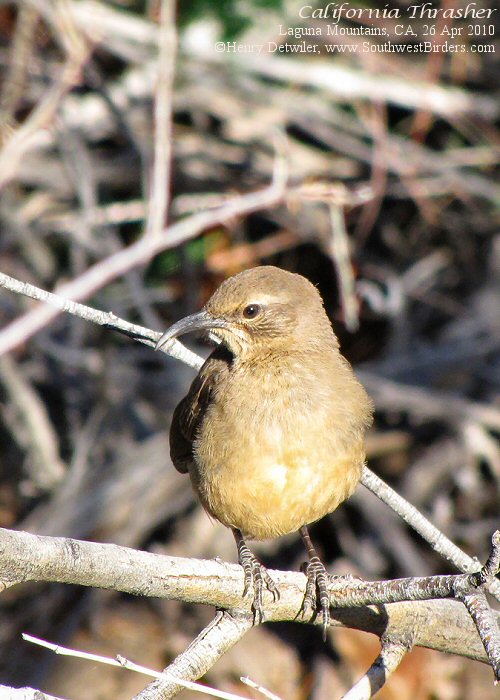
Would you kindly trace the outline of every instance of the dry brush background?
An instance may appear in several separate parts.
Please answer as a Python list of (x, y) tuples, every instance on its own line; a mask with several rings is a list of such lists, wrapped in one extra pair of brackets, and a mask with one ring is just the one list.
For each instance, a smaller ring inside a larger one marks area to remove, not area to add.
[[(368, 440), (369, 465), (465, 550), (484, 561), (499, 521), (500, 465), (500, 360), (498, 170), (500, 143), (496, 53), (420, 55), (365, 53), (332, 59), (215, 54), (212, 44), (222, 30), (232, 37), (237, 6), (221, 2), (217, 21), (202, 2), (183, 3), (177, 29), (159, 21), (159, 3), (30, 0), (0, 5), (0, 271), (51, 290), (134, 243), (144, 230), (154, 237), (170, 199), (169, 222), (270, 184), (277, 148), (289, 174), (286, 203), (229, 220), (128, 269), (96, 286), (87, 303), (157, 330), (200, 306), (224, 277), (250, 266), (268, 262), (306, 275), (319, 286), (347, 357), (354, 363), (376, 403), (376, 425)], [(167, 440), (169, 415), (193, 376), (192, 370), (112, 332), (64, 315), (0, 358), (0, 525), (38, 533), (109, 542), (182, 556), (236, 559), (231, 533), (209, 521), (192, 499), (189, 481), (170, 466)], [(21, 642), (22, 631), (92, 651), (122, 655), (159, 669), (178, 654), (212, 617), (211, 609), (50, 584), (26, 584), (2, 595), (1, 683), (33, 686), (67, 698), (130, 698), (145, 682), (127, 672), (54, 656)], [(251, 631), (206, 677), (213, 686), (245, 694), (238, 677), (246, 674), (284, 698), (340, 698), (378, 654), (378, 640), (350, 630), (334, 630), (325, 646), (318, 631), (303, 625), (273, 624)], [(361, 487), (347, 505), (312, 529), (330, 571), (377, 578), (448, 573), (451, 568), (382, 504)], [(494, 698), (491, 668), (418, 648), (407, 657), (379, 698)], [(247, 16), (239, 41), (278, 41), (277, 27), (297, 21), (296, 3), (240, 4)], [(260, 557), (273, 568), (298, 568), (305, 555), (293, 536), (258, 547)], [(0, 310), (2, 328), (33, 306), (25, 298), (1, 291)]]

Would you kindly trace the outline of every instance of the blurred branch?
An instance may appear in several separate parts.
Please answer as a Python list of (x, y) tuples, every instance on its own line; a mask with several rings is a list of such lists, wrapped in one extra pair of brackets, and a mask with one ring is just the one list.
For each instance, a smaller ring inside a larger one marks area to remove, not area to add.
[(39, 489), (49, 490), (61, 481), (66, 472), (66, 466), (59, 454), (59, 447), (57, 435), (50, 421), (46, 407), (41, 399), (28, 381), (24, 377), (12, 357), (6, 356), (0, 358), (0, 382), (3, 386), (11, 405), (14, 409), (15, 415), (9, 415), (8, 404), (1, 409), (7, 424), (18, 443), (26, 449), (31, 463), (30, 477)]
[(355, 291), (355, 282), (349, 247), (349, 240), (345, 224), (343, 208), (333, 203), (329, 205), (331, 225), (331, 238), (328, 246), (330, 254), (335, 264), (345, 325), (352, 334), (359, 329), (359, 303)]
[[(383, 76), (379, 74), (375, 81), (372, 74), (336, 63), (317, 60), (306, 62), (262, 53), (258, 55), (252, 54), (236, 53), (230, 57), (232, 62), (268, 78), (319, 89), (346, 100), (368, 99), (377, 102), (384, 101), (410, 109), (424, 109), (441, 116), (451, 118), (465, 113), (480, 114), (485, 117), (494, 118), (498, 113), (498, 104), (494, 99), (480, 95), (471, 95), (457, 88), (446, 87), (430, 82), (402, 79), (392, 76)], [(197, 57), (207, 61), (220, 62), (229, 60), (225, 53), (215, 53), (212, 43), (199, 41), (189, 43), (188, 48)]]
[(152, 185), (149, 200), (149, 210), (146, 228), (146, 235), (155, 237), (160, 236), (166, 223), (169, 199), (171, 158), (173, 85), (175, 72), (175, 61), (177, 40), (175, 22), (175, 0), (160, 0), (160, 30), (158, 34), (158, 44), (157, 81), (155, 95), (154, 118), (154, 155)]
[(9, 352), (44, 327), (57, 316), (69, 299), (76, 301), (90, 295), (130, 269), (148, 262), (152, 257), (160, 252), (177, 246), (198, 235), (204, 230), (264, 208), (274, 206), (281, 202), (285, 196), (286, 176), (286, 167), (281, 156), (276, 157), (273, 181), (267, 188), (244, 195), (234, 197), (215, 209), (200, 212), (180, 221), (165, 229), (159, 237), (142, 236), (138, 241), (100, 261), (73, 280), (66, 283), (57, 289), (58, 296), (66, 298), (56, 308), (48, 306), (37, 307), (21, 316), (0, 332), (0, 355)]
[(365, 387), (374, 399), (378, 407), (385, 410), (408, 412), (417, 417), (429, 419), (430, 418), (444, 419), (448, 422), (455, 421), (474, 420), (496, 431), (500, 431), (500, 409), (496, 407), (474, 402), (443, 391), (434, 391), (428, 388), (422, 388), (393, 381), (377, 375), (373, 372), (359, 370), (358, 376)]
[(15, 124), (15, 113), (22, 96), (28, 73), (28, 64), (33, 47), (33, 39), (39, 18), (38, 12), (32, 7), (23, 3), (19, 8), (15, 31), (10, 50), (10, 58), (3, 79), (0, 97), (0, 145), (7, 141), (9, 134), (13, 129)]
[(46, 10), (45, 18), (55, 24), (59, 23), (63, 25), (64, 30), (56, 35), (63, 40), (67, 56), (59, 77), (52, 87), (46, 91), (44, 96), (25, 121), (6, 141), (0, 153), (0, 189), (15, 176), (17, 167), (24, 155), (34, 144), (43, 142), (44, 138), (43, 129), (48, 127), (52, 122), (63, 97), (79, 80), (81, 70), (89, 54), (89, 47), (83, 36), (73, 23), (69, 5), (64, 0), (60, 0), (51, 7), (48, 3), (38, 2), (31, 2), (36, 8), (40, 7)]

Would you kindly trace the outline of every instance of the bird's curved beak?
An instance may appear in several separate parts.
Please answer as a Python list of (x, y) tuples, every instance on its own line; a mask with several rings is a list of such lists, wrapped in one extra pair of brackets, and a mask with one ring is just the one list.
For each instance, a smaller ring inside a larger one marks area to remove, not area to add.
[(174, 324), (160, 337), (155, 346), (155, 350), (159, 350), (171, 340), (179, 336), (192, 332), (203, 330), (210, 330), (214, 328), (226, 328), (228, 324), (224, 319), (211, 316), (207, 311), (203, 310), (194, 314), (188, 316), (180, 320)]

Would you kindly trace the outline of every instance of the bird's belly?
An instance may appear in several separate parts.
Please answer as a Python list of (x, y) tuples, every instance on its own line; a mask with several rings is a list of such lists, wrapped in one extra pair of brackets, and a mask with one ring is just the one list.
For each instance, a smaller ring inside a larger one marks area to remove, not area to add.
[(324, 448), (312, 452), (304, 450), (301, 444), (283, 446), (282, 442), (267, 443), (261, 439), (257, 448), (249, 442), (236, 450), (234, 445), (222, 463), (213, 463), (208, 455), (199, 454), (191, 474), (194, 486), (205, 509), (226, 526), (239, 529), (246, 535), (254, 539), (268, 539), (298, 530), (301, 526), (315, 521), (332, 511), (353, 492), (360, 477), (364, 456), (362, 445), (355, 445), (349, 454), (336, 455)]

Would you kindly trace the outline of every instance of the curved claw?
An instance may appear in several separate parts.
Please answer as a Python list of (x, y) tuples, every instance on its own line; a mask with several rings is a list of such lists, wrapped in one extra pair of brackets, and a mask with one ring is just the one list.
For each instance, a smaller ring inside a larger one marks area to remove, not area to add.
[(265, 567), (261, 564), (250, 550), (240, 533), (235, 532), (235, 538), (237, 543), (239, 563), (243, 567), (244, 573), (244, 587), (243, 596), (246, 597), (253, 589), (253, 597), (252, 608), (254, 616), (254, 624), (260, 624), (265, 621), (265, 615), (263, 605), (263, 593), (264, 587), (272, 594), (274, 603), (278, 600), (280, 596), (278, 588)]
[(307, 577), (306, 589), (301, 609), (302, 614), (306, 617), (319, 607), (322, 616), (323, 640), (326, 641), (327, 632), (330, 622), (330, 605), (327, 585), (328, 583), (328, 576), (325, 567), (317, 556), (313, 556), (305, 567), (305, 574)]
[(326, 641), (327, 630), (330, 624), (330, 606), (328, 590), (328, 576), (325, 567), (317, 555), (311, 540), (306, 526), (303, 526), (300, 531), (308, 552), (309, 560), (305, 565), (303, 570), (307, 578), (306, 589), (300, 612), (305, 617), (310, 616), (318, 607), (322, 615), (323, 640)]

